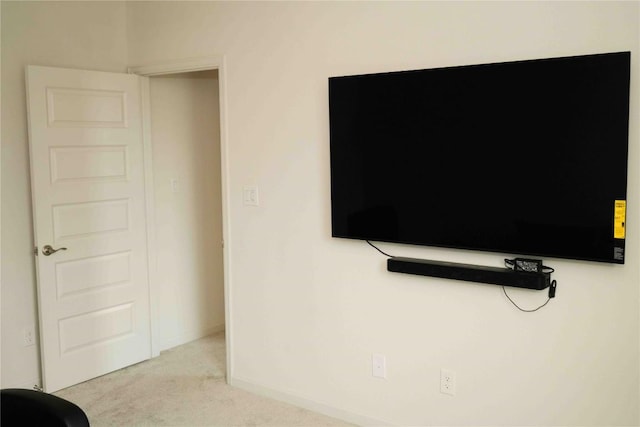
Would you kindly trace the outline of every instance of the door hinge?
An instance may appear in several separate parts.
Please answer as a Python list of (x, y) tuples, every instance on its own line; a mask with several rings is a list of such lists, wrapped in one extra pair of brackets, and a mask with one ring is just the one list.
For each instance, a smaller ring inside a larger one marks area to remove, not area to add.
[(38, 256), (38, 247), (36, 247), (38, 246), (34, 247), (34, 255), (37, 256)]

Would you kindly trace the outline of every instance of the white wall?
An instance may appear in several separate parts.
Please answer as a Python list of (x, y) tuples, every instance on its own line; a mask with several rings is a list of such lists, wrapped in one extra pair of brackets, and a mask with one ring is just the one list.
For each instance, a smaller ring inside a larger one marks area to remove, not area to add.
[[(640, 219), (640, 162), (638, 85), (639, 25), (638, 2), (613, 2), (230, 2), (133, 2), (128, 4), (129, 61), (133, 66), (162, 60), (225, 54), (230, 201), (231, 328), (233, 332), (233, 383), (360, 421), (373, 420), (402, 425), (630, 425), (639, 424), (639, 337), (640, 227), (629, 222), (626, 266), (547, 259), (559, 284), (557, 298), (536, 314), (519, 313), (505, 298), (500, 287), (387, 273), (384, 258), (363, 243), (330, 238), (330, 216), (327, 76), (626, 50), (633, 51), (628, 218)], [(392, 254), (500, 266), (504, 256), (386, 244)], [(453, 397), (439, 394), (439, 371), (442, 366), (457, 371), (457, 394)], [(387, 355), (388, 380), (371, 379), (370, 360), (373, 352)], [(511, 291), (522, 306), (535, 307), (547, 297), (543, 292)], [(260, 207), (242, 205), (242, 186), (259, 185)]]
[(217, 70), (204, 72), (177, 74), (150, 78), (151, 118), (151, 129), (153, 141), (153, 155), (156, 234), (158, 310), (162, 314), (157, 325), (159, 333), (159, 348), (163, 350), (224, 329), (224, 300), (223, 289), (220, 148), (220, 137)]
[(32, 254), (33, 242), (24, 74), (26, 65), (46, 65), (62, 67), (124, 72), (127, 64), (126, 16), (124, 3), (116, 2), (3, 2), (1, 31), (2, 77), (2, 163), (1, 167), (2, 231), (1, 324), (2, 350), (1, 359), (1, 387), (30, 387), (40, 383), (38, 346), (23, 347), (23, 328), (37, 326), (35, 282), (35, 267)]

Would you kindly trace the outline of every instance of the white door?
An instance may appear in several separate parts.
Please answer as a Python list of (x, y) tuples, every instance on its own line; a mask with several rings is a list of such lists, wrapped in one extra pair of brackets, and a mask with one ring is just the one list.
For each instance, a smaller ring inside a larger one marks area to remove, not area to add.
[[(143, 143), (141, 77), (123, 74), (29, 66), (27, 70), (28, 109), (34, 225), (37, 250), (37, 274), (43, 384), (46, 391), (52, 392), (150, 358), (151, 347)], [(59, 251), (46, 256), (46, 244)]]

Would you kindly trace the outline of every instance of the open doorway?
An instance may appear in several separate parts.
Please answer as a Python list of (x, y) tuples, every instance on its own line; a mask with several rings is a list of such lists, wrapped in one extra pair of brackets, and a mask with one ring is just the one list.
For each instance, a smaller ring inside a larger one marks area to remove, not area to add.
[(157, 329), (157, 349), (162, 351), (223, 330), (225, 322), (221, 179), (219, 86), (218, 69), (168, 74), (151, 77), (149, 82), (155, 215), (155, 230), (157, 265), (156, 285)]
[[(148, 77), (142, 84), (143, 100), (152, 103), (151, 98), (158, 100), (157, 86), (180, 80), (191, 88), (182, 94), (186, 99), (182, 114), (188, 117), (204, 117), (203, 121), (214, 125), (209, 139), (205, 138), (203, 144), (213, 144), (213, 151), (204, 165), (213, 169), (219, 184), (212, 183), (218, 189), (221, 220), (221, 240), (215, 232), (209, 235), (193, 224), (184, 228), (185, 233), (200, 234), (205, 240), (209, 240), (215, 253), (206, 254), (206, 245), (198, 257), (203, 262), (222, 262), (222, 277), (218, 276), (213, 293), (217, 298), (223, 294), (222, 299), (213, 300), (206, 296), (196, 304), (200, 312), (187, 314), (189, 319), (200, 319), (204, 327), (194, 329), (197, 333), (190, 335), (187, 331), (183, 336), (174, 329), (175, 334), (163, 332), (163, 328), (176, 319), (177, 313), (171, 314), (171, 308), (166, 315), (162, 310), (173, 305), (171, 293), (180, 292), (179, 288), (166, 290), (157, 286), (164, 281), (161, 276), (163, 267), (158, 268), (163, 258), (156, 255), (164, 251), (166, 256), (187, 257), (179, 252), (179, 248), (172, 248), (170, 239), (156, 243), (156, 209), (155, 202), (148, 205), (148, 218), (153, 226), (148, 228), (150, 253), (150, 296), (152, 311), (152, 355), (156, 356), (164, 349), (215, 331), (224, 327), (226, 358), (226, 378), (229, 383), (232, 378), (233, 331), (230, 310), (232, 297), (230, 271), (230, 231), (226, 125), (225, 69), (223, 56), (206, 57), (177, 60), (128, 68), (130, 73)], [(167, 187), (172, 194), (178, 194), (185, 189), (180, 177), (167, 174), (152, 165), (155, 140), (158, 136), (154, 134), (153, 125), (159, 133), (158, 127), (163, 119), (150, 113), (150, 118), (145, 121), (145, 154), (147, 169), (154, 172), (147, 174), (147, 182), (154, 182), (154, 186), (147, 191), (148, 197), (155, 192), (155, 182), (161, 187), (169, 182)], [(163, 96), (167, 115), (164, 119), (170, 125), (177, 117), (169, 113), (176, 103), (171, 97)], [(212, 318), (206, 313), (212, 309), (211, 303), (223, 308), (224, 323), (219, 325), (219, 312)], [(207, 104), (212, 103), (210, 112), (203, 115), (203, 106), (197, 102), (204, 95)], [(198, 96), (188, 96), (187, 92), (193, 94), (193, 87), (201, 88), (206, 87)], [(164, 179), (152, 179), (151, 174), (164, 174)], [(192, 191), (195, 198), (208, 190)], [(181, 209), (180, 203), (173, 203), (174, 212)], [(202, 211), (205, 217), (212, 215), (206, 208)], [(155, 90), (155, 96), (150, 87), (153, 83)], [(202, 295), (195, 291), (192, 297)], [(183, 312), (188, 308), (182, 307), (178, 310)], [(203, 290), (204, 296), (211, 290)], [(147, 111), (151, 111), (151, 106), (147, 106)], [(152, 200), (158, 199), (153, 195)]]

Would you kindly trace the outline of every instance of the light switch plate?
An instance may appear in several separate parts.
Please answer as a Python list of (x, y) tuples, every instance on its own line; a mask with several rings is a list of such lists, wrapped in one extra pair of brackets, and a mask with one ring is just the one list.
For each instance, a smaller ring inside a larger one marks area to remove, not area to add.
[(259, 206), (259, 195), (257, 186), (243, 186), (243, 201), (244, 205), (249, 206)]
[(381, 354), (372, 354), (372, 376), (378, 378), (386, 379), (386, 357)]

